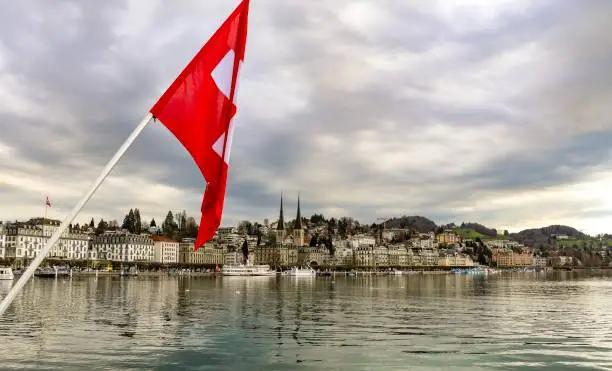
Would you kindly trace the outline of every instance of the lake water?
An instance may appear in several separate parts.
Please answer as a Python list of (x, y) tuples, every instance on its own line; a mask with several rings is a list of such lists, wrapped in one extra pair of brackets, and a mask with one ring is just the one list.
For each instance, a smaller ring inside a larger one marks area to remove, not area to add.
[[(554, 272), (550, 273), (507, 273), (485, 277), (444, 275), (432, 276), (290, 278), (286, 277), (205, 277), (195, 278), (151, 277), (101, 277), (32, 280), (0, 321), (0, 369), (127, 370), (383, 370), (612, 370), (612, 276), (602, 273)], [(11, 283), (0, 281), (0, 296), (6, 295)]]

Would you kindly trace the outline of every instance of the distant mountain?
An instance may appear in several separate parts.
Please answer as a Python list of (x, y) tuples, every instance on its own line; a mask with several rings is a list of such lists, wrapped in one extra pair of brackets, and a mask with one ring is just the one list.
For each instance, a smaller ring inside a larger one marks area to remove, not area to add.
[(551, 225), (551, 226), (535, 229), (529, 229), (521, 231), (517, 233), (510, 234), (510, 238), (523, 244), (526, 246), (537, 248), (541, 246), (548, 247), (553, 246), (554, 235), (566, 235), (570, 238), (577, 239), (583, 239), (588, 237), (588, 236), (572, 227), (561, 225)]
[(437, 227), (435, 223), (431, 220), (421, 216), (404, 216), (397, 218), (393, 218), (386, 221), (386, 228), (394, 228), (411, 229), (417, 232), (422, 233), (426, 233), (435, 231)]
[(496, 229), (488, 228), (483, 225), (476, 223), (469, 222), (467, 223), (462, 223), (460, 227), (461, 228), (467, 229), (471, 229), (483, 235), (494, 237), (497, 236), (497, 231)]

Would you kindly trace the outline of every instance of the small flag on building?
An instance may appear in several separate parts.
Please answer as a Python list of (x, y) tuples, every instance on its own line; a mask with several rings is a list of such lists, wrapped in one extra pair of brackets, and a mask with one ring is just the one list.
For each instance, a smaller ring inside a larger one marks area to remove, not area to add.
[(51, 207), (51, 203), (48, 196), (46, 196), (46, 206)]

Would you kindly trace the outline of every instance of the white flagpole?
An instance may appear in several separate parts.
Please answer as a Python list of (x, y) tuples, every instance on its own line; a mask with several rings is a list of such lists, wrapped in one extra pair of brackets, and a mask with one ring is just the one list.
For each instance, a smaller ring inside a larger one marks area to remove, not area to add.
[(152, 119), (152, 114), (148, 113), (145, 117), (129, 136), (110, 160), (87, 192), (61, 224), (42, 249), (21, 276), (0, 304), (0, 317), (5, 311), (25, 284), (32, 276), (52, 247), (57, 242), (64, 231), (80, 211), (93, 195), (138, 136)]

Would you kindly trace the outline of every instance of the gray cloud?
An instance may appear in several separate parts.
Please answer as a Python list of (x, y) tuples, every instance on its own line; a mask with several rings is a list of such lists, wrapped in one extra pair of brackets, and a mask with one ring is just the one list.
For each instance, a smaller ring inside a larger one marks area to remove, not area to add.
[[(364, 5), (346, 1), (297, 3), (269, 0), (252, 3), (248, 50), (241, 83), (238, 126), (233, 144), (225, 220), (228, 224), (242, 218), (276, 218), (281, 188), (290, 198), (301, 189), (307, 214), (320, 210), (346, 212), (369, 223), (382, 213), (420, 213), (446, 222), (456, 218), (501, 224), (505, 217), (511, 225), (539, 222), (538, 215), (515, 212), (523, 206), (486, 207), (486, 200), (574, 184), (609, 169), (609, 140), (612, 135), (608, 104), (612, 85), (612, 43), (605, 37), (610, 4), (604, 0), (583, 4), (567, 1), (544, 2), (522, 8), (521, 1), (504, 9), (498, 3), (491, 10), (443, 7), (436, 2), (384, 1)], [(103, 3), (65, 1), (50, 6), (30, 0), (4, 5), (0, 17), (0, 99), (0, 137), (0, 183), (3, 205), (0, 218), (13, 219), (36, 209), (42, 191), (57, 195), (58, 213), (69, 208), (180, 70), (234, 5), (185, 1), (174, 7), (116, 1)], [(126, 208), (140, 206), (147, 217), (162, 217), (168, 209), (198, 213), (203, 181), (182, 146), (158, 123), (151, 123), (113, 173), (114, 182), (103, 187), (82, 215), (121, 219)], [(546, 217), (580, 221), (580, 217), (563, 211), (576, 206), (569, 200), (561, 199)], [(123, 184), (138, 184), (139, 189), (121, 192)], [(584, 223), (594, 214), (584, 210)], [(4, 158), (3, 145), (12, 148)]]

